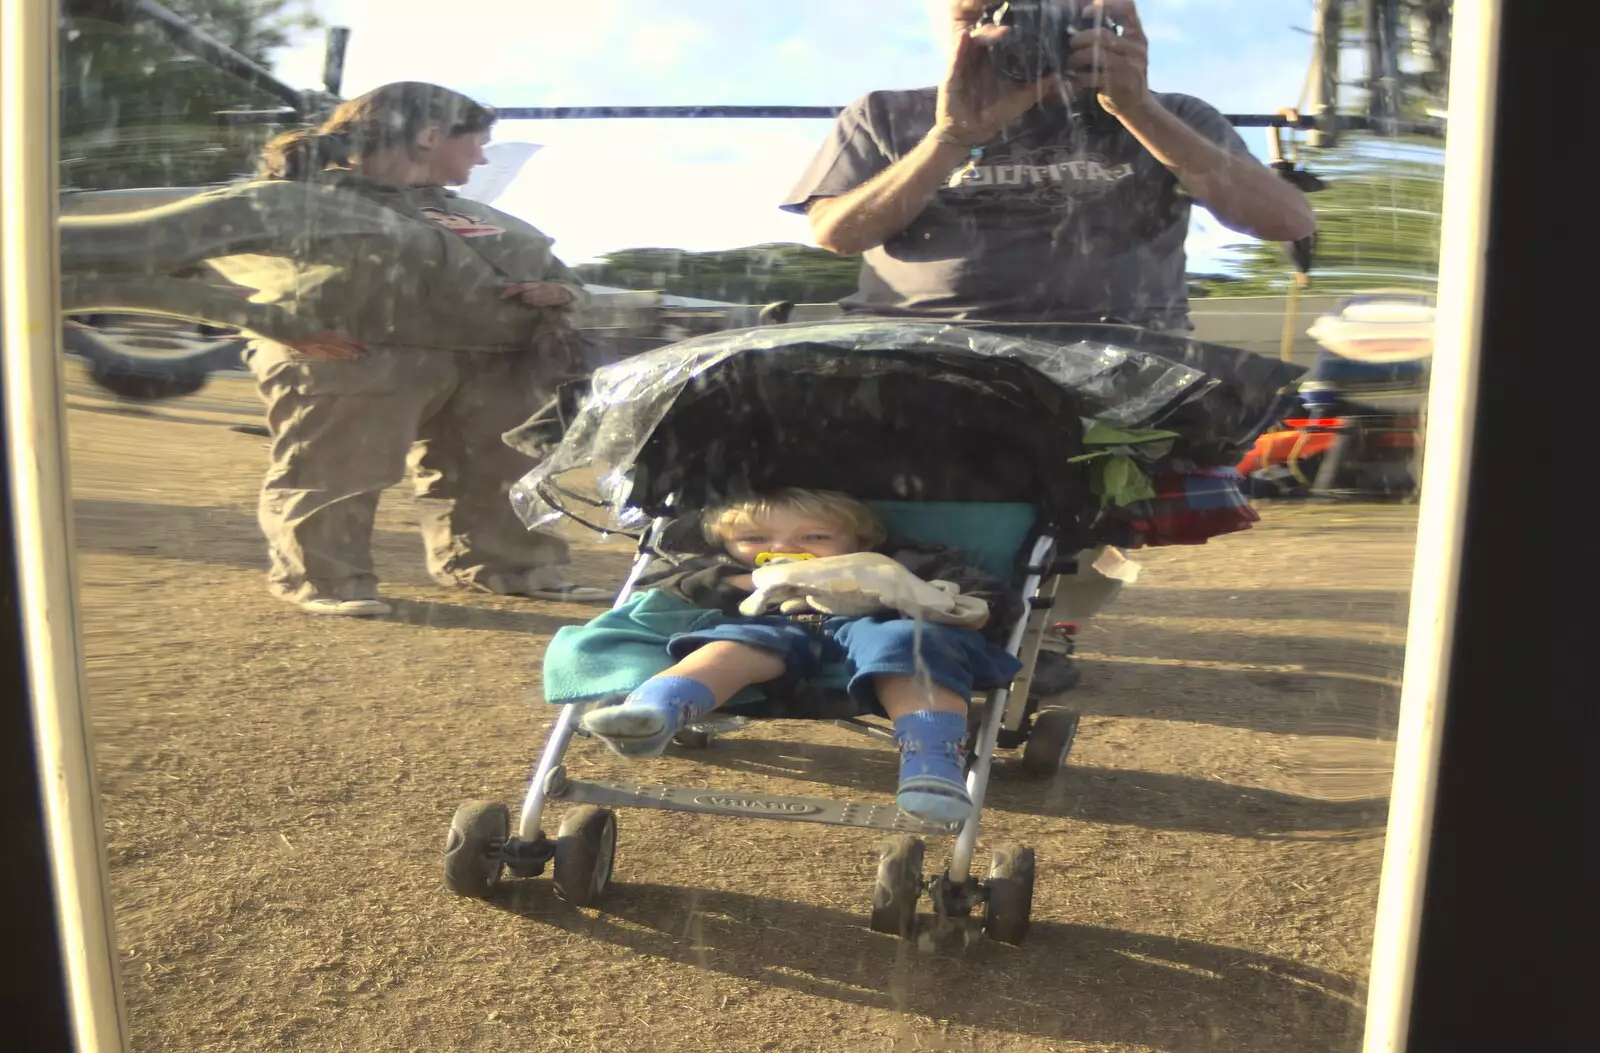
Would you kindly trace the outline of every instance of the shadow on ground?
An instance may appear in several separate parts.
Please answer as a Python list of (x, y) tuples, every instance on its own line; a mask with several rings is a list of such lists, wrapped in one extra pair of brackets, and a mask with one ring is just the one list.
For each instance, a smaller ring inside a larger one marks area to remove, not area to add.
[[(1052, 779), (1030, 776), (1003, 759), (991, 780), (986, 808), (1007, 813), (1262, 839), (1293, 839), (1302, 835), (1343, 834), (1381, 836), (1388, 812), (1385, 798), (1328, 801), (1180, 775), (1070, 764)], [(733, 790), (750, 785), (750, 776), (767, 776), (811, 782), (859, 795), (887, 799), (893, 796), (899, 759), (891, 749), (754, 738), (741, 734), (717, 739), (707, 750), (678, 750), (680, 756), (729, 774), (720, 780), (708, 772), (705, 778), (719, 782), (718, 789)]]
[(919, 950), (919, 943), (869, 932), (861, 916), (828, 908), (721, 891), (688, 890), (648, 884), (616, 885), (599, 915), (575, 911), (550, 895), (547, 881), (503, 886), (497, 905), (534, 921), (646, 955), (811, 996), (889, 1012), (909, 1013), (969, 1026), (1061, 1041), (1127, 1045), (1186, 1053), (1232, 1053), (1345, 1048), (1353, 1044), (1362, 1019), (1361, 992), (1351, 980), (1288, 961), (1236, 948), (1081, 925), (1035, 923), (1024, 945), (1012, 947), (954, 934)]

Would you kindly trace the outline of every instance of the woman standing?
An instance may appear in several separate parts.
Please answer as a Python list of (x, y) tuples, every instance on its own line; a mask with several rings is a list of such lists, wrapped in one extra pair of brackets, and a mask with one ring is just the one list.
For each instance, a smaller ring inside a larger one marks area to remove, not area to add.
[[(380, 494), (412, 472), (415, 477), (429, 572), (440, 584), (557, 600), (608, 603), (612, 593), (569, 584), (559, 569), (569, 561), (565, 541), (522, 526), (509, 506), (508, 487), (534, 465), (500, 440), (567, 380), (585, 372), (581, 344), (569, 318), (583, 293), (580, 281), (551, 251), (552, 240), (525, 222), (452, 193), (483, 159), (495, 113), (461, 94), (427, 83), (388, 84), (340, 106), (319, 128), (288, 132), (265, 147), (258, 179), (134, 216), (63, 220), (63, 264), (68, 277), (98, 279), (131, 265), (151, 276), (209, 263), (257, 305), (270, 304), (290, 323), (253, 342), (245, 354), (267, 408), (273, 455), (258, 509), (270, 551), (269, 589), (315, 615), (377, 616), (391, 611), (380, 595), (369, 548)], [(189, 312), (226, 323), (215, 308)], [(168, 281), (164, 302), (185, 299)]]

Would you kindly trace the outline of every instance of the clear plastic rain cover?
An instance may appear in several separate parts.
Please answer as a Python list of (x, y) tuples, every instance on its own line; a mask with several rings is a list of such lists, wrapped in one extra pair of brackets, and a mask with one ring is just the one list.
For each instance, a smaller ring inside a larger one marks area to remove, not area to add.
[[(1254, 440), (1272, 395), (1302, 370), (1245, 352), (1147, 333), (1118, 340), (1125, 327), (1096, 325), (1053, 327), (1050, 341), (941, 322), (876, 319), (803, 323), (719, 332), (641, 354), (595, 371), (586, 395), (552, 452), (512, 488), (511, 498), (520, 518), (532, 529), (569, 514), (597, 529), (633, 533), (649, 518), (629, 503), (632, 467), (655, 430), (690, 383), (736, 357), (805, 348), (852, 353), (852, 370), (873, 375), (940, 369), (959, 384), (961, 359), (1011, 359), (1023, 363), (1070, 394), (1076, 415), (1129, 429), (1167, 426), (1194, 443), (1221, 441), (1229, 447)], [(967, 379), (972, 399), (1008, 398), (1008, 391)], [(1150, 343), (1153, 337), (1164, 350), (1179, 348), (1169, 357), (1129, 345)], [(1174, 360), (1181, 355), (1231, 374), (1217, 377), (1197, 364)], [(1220, 407), (1205, 408), (1209, 396), (1226, 394)], [(1063, 333), (1085, 337), (1057, 342)]]

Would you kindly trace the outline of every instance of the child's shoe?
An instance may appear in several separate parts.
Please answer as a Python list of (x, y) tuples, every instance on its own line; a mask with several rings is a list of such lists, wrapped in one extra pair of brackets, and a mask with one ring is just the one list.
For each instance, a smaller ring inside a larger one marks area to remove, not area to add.
[(632, 758), (660, 756), (676, 732), (717, 707), (711, 688), (687, 676), (654, 677), (636, 689), (618, 704), (596, 708), (586, 713), (580, 721), (580, 725), (619, 755)]
[(937, 711), (918, 711), (894, 720), (901, 761), (896, 802), (901, 811), (920, 821), (953, 827), (964, 823), (972, 813), (972, 802), (965, 784), (966, 743), (968, 728), (966, 715)]

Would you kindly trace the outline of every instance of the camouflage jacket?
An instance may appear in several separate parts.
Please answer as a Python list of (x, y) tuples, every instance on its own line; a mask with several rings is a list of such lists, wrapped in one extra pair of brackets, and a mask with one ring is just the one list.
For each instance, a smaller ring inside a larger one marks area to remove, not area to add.
[(581, 300), (582, 282), (552, 251), (553, 240), (517, 218), (436, 187), (407, 188), (378, 183), (348, 172), (330, 171), (308, 182), (254, 181), (195, 194), (164, 206), (107, 214), (73, 214), (90, 210), (66, 198), (60, 229), (65, 312), (153, 312), (238, 328), (288, 343), (324, 331), (341, 331), (364, 343), (394, 349), (504, 352), (525, 350), (545, 344), (553, 331), (569, 329), (570, 309), (534, 308), (500, 296), (507, 283), (549, 281), (567, 285)]

